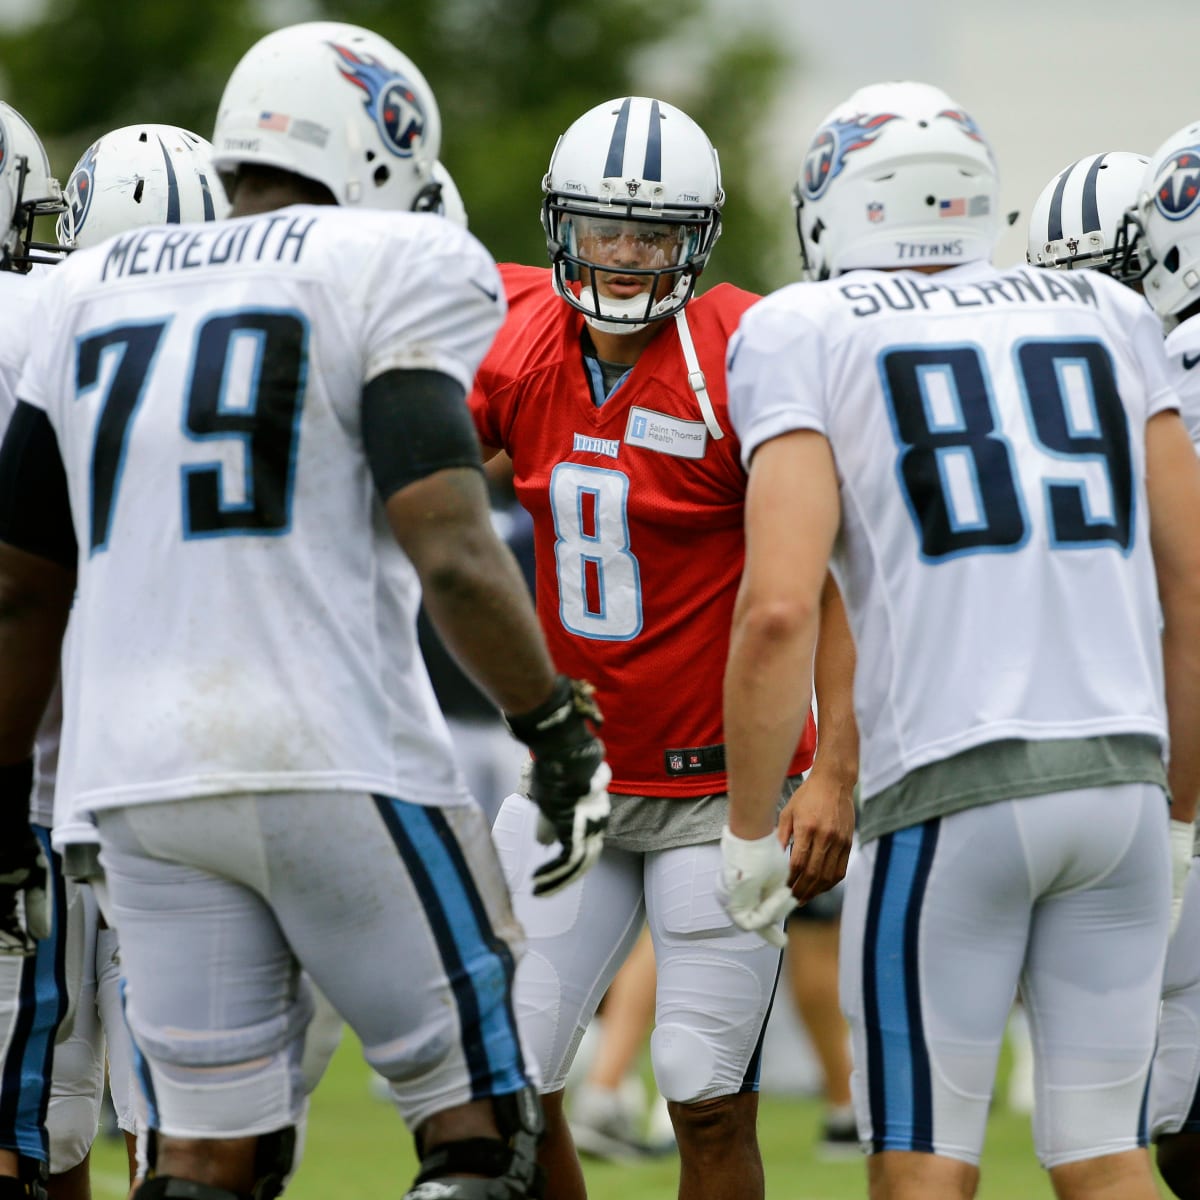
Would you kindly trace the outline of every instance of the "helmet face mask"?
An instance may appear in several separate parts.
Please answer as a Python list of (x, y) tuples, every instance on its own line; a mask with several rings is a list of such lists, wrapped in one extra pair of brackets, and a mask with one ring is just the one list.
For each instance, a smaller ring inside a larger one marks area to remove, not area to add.
[(864, 87), (831, 112), (812, 137), (793, 194), (803, 273), (807, 279), (824, 279), (858, 267), (882, 269), (965, 263), (989, 257), (1000, 234), (998, 175), (989, 145), (974, 120), (941, 90), (917, 82), (894, 82)]
[(65, 206), (59, 183), (51, 174), (47, 155), (39, 138), (27, 121), (7, 103), (0, 102), (0, 199), (4, 206), (0, 216), (6, 217), (2, 237), (3, 269), (27, 273), (34, 264), (53, 264), (60, 260), (62, 248), (56, 243), (45, 243), (34, 240), (35, 222), (39, 216), (52, 216), (62, 212)]
[(1042, 191), (1032, 209), (1027, 240), (1027, 261), (1032, 265), (1069, 269), (1092, 269), (1115, 275), (1126, 283), (1135, 282), (1140, 268), (1126, 231), (1122, 233), (1125, 211), (1135, 202), (1149, 160), (1144, 156), (1126, 152), (1108, 152), (1082, 158), (1056, 175)]
[(1127, 259), (1136, 251), (1140, 259), (1139, 269), (1144, 295), (1163, 319), (1176, 316), (1200, 302), (1200, 122), (1193, 122), (1171, 135), (1151, 157), (1135, 203), (1126, 220), (1122, 251)]
[(438, 185), (432, 174), (441, 143), (440, 114), (432, 91), (416, 65), (387, 40), (364, 28), (337, 22), (308, 22), (280, 29), (264, 37), (245, 54), (230, 77), (220, 101), (213, 139), (215, 164), (222, 175), (235, 175), (241, 166), (261, 166), (295, 174), (322, 185), (339, 205), (406, 211), (438, 211)]
[(198, 222), (226, 217), (229, 205), (211, 159), (212, 146), (194, 133), (174, 126), (148, 124), (130, 126), (111, 131), (92, 144), (76, 164), (65, 188), (66, 208), (57, 221), (58, 242), (69, 248), (87, 248), (109, 237), (143, 225)]
[(717, 156), (705, 134), (685, 113), (661, 101), (628, 96), (604, 103), (580, 117), (560, 138), (543, 182), (542, 217), (556, 292), (584, 315), (590, 325), (603, 332), (632, 333), (681, 310), (691, 297), (720, 231), (720, 207), (724, 201)]

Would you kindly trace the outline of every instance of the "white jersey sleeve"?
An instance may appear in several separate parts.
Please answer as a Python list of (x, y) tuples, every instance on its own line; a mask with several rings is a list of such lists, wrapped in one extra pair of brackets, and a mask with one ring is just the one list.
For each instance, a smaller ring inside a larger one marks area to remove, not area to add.
[(0, 341), (0, 430), (5, 427), (16, 406), (18, 384), (31, 341), (31, 333), (34, 326), (33, 312), (45, 275), (27, 276), (0, 271), (0, 318), (3, 324), (4, 334)]
[(474, 238), (438, 217), (299, 206), (268, 214), (203, 225), (142, 228), (72, 256), (48, 281), (40, 323), (50, 334), (33, 349), (20, 393), (47, 411), (64, 462), (79, 549), (79, 578), (67, 665), (60, 772), (63, 814), (147, 801), (265, 790), (365, 790), (438, 805), (468, 800), (415, 640), (418, 578), (389, 531), (362, 449), (360, 396), (370, 377), (393, 367), (425, 367), (469, 383), (503, 317), (504, 303), (473, 286), (494, 277), (489, 257)]
[(788, 286), (746, 313), (728, 362), (732, 421), (749, 457), (762, 441), (794, 429), (819, 429), (830, 441), (838, 468), (842, 522), (831, 565), (843, 592), (858, 650), (854, 700), (863, 741), (861, 785), (866, 800), (913, 770), (985, 743), (1007, 739), (1072, 739), (1128, 732), (1166, 741), (1157, 593), (1149, 540), (1145, 486), (1145, 424), (1154, 413), (1178, 405), (1151, 312), (1137, 295), (1103, 276), (1021, 268), (1003, 272), (978, 262), (933, 275), (859, 271), (823, 283)]
[[(361, 302), (365, 315), (365, 381), (392, 369), (436, 370), (452, 377), (469, 392), (477, 365), (494, 337), (496, 314), (507, 311), (503, 289), (493, 260), (475, 237), (451, 223), (432, 217), (424, 219), (432, 226), (400, 264), (379, 255)], [(391, 303), (369, 303), (370, 296), (394, 296)]]
[[(764, 442), (789, 431), (806, 428), (827, 434), (824, 339), (822, 328), (780, 304), (765, 304), (761, 301), (743, 314), (739, 327), (731, 339), (727, 354), (729, 413), (741, 441), (743, 465), (748, 468), (755, 449)], [(796, 284), (793, 288), (803, 288), (810, 285)]]

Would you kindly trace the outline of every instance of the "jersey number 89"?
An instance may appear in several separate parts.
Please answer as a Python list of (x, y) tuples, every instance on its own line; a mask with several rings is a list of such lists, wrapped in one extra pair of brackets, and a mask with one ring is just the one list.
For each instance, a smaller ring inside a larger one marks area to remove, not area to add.
[[(879, 356), (880, 376), (900, 451), (897, 474), (920, 540), (922, 558), (937, 563), (967, 553), (1017, 551), (1029, 538), (1029, 524), (1010, 442), (997, 427), (986, 360), (976, 346), (894, 348)], [(1061, 477), (1048, 470), (1041, 477), (1052, 547), (1058, 549), (1111, 544), (1128, 553), (1133, 535), (1134, 490), (1128, 419), (1117, 389), (1110, 354), (1100, 341), (1028, 339), (1014, 350), (1014, 368), (1034, 442), (1049, 464), (1060, 463)]]

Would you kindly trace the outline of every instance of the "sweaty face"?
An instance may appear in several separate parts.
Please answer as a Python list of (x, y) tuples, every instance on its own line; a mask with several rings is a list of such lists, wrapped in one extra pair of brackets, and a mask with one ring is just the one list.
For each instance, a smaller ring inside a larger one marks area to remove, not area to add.
[[(601, 296), (624, 300), (646, 292), (655, 284), (655, 275), (622, 272), (658, 271), (675, 267), (681, 262), (688, 237), (688, 226), (674, 223), (578, 216), (572, 217), (578, 255), (581, 259), (611, 269), (594, 271), (595, 281)], [(657, 276), (657, 293), (664, 296), (675, 285), (676, 275)]]

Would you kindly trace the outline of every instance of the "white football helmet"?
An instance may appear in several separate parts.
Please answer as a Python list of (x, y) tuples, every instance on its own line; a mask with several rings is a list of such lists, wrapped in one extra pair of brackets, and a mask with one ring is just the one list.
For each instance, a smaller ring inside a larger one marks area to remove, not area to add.
[(45, 149), (33, 128), (11, 105), (0, 101), (0, 217), (3, 221), (2, 248), (2, 265), (4, 269), (27, 272), (34, 263), (53, 263), (59, 260), (59, 246), (33, 241), (35, 217), (56, 214), (63, 210), (64, 204), (60, 183), (52, 176)]
[(1128, 212), (1116, 252), (1124, 262), (1138, 255), (1141, 270), (1128, 276), (1142, 279), (1143, 292), (1161, 318), (1170, 317), (1200, 301), (1200, 121), (1192, 122), (1170, 136), (1150, 158), (1134, 207)]
[[(542, 216), (556, 291), (598, 330), (627, 334), (683, 309), (720, 233), (720, 210), (724, 200), (717, 154), (701, 128), (681, 110), (656, 99), (626, 96), (600, 104), (577, 119), (558, 140), (542, 185), (545, 194)], [(633, 262), (620, 262), (620, 274), (640, 291), (623, 299), (600, 295), (596, 271), (612, 272), (617, 259), (588, 259), (581, 244), (581, 232), (596, 245), (608, 242), (620, 258), (620, 241), (653, 248)], [(664, 282), (672, 285), (665, 295), (660, 294)], [(643, 278), (649, 281), (649, 291), (641, 290)]]
[(881, 268), (960, 263), (989, 257), (1000, 234), (998, 177), (991, 149), (977, 125), (964, 110), (939, 89), (918, 82), (892, 82), (863, 87), (832, 111), (818, 128), (807, 151), (793, 195), (805, 276), (819, 280), (856, 268)]
[(338, 22), (310, 22), (283, 28), (264, 37), (245, 54), (230, 77), (220, 101), (213, 139), (215, 164), (220, 172), (234, 174), (241, 165), (259, 165), (291, 172), (324, 185), (340, 205), (405, 211), (433, 207), (437, 197), (431, 174), (440, 149), (440, 117), (434, 95), (417, 66), (387, 40), (366, 29)]
[(468, 228), (468, 215), (458, 188), (449, 172), (440, 160), (434, 163), (433, 177), (440, 188), (436, 203), (435, 211), (464, 229)]
[(1041, 192), (1033, 208), (1028, 229), (1027, 260), (1032, 265), (1070, 269), (1089, 268), (1113, 274), (1114, 253), (1125, 210), (1135, 203), (1149, 158), (1131, 152), (1110, 152), (1083, 157), (1056, 175)]
[(66, 208), (57, 222), (58, 241), (67, 248), (91, 247), (113, 235), (146, 225), (197, 222), (225, 218), (230, 207), (212, 162), (212, 146), (200, 136), (175, 126), (147, 124), (124, 127), (107, 133), (93, 143), (75, 165), (65, 190)]

